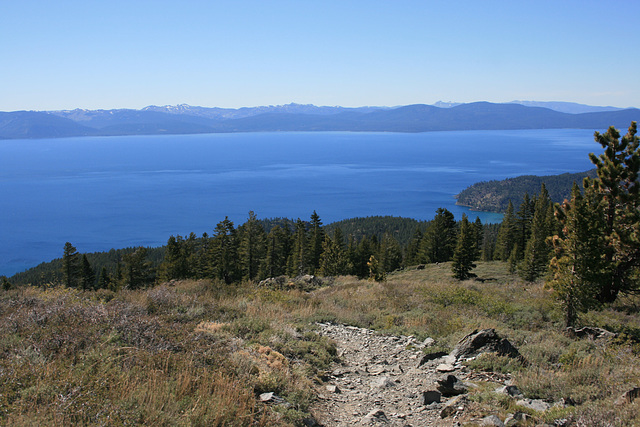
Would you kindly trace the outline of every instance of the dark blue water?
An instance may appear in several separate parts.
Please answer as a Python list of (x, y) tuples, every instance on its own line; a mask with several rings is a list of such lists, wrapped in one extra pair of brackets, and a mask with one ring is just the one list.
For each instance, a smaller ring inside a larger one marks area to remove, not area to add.
[(65, 242), (70, 240), (82, 253), (130, 246), (164, 244), (171, 234), (208, 233), (227, 215), (237, 224), (244, 222), (250, 209), (260, 217), (286, 217), (307, 219), (315, 209), (325, 223), (356, 216), (389, 215), (431, 219), (437, 207), (446, 207), (459, 218), (464, 211), (474, 219), (477, 213), (484, 222), (501, 220), (499, 215), (471, 212), (455, 205), (454, 195), (474, 182), (528, 174), (549, 174), (584, 171), (591, 167), (587, 154), (598, 149), (589, 130), (531, 130), (527, 131), (471, 131), (410, 134), (386, 133), (260, 133), (163, 136), (136, 136), (0, 141), (0, 274), (9, 275), (60, 256)]

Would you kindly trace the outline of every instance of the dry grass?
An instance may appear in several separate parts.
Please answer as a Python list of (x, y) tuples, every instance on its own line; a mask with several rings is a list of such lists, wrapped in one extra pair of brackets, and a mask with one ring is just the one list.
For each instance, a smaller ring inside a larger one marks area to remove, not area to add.
[[(314, 398), (314, 385), (336, 357), (335, 346), (313, 332), (315, 321), (331, 321), (377, 329), (383, 332), (435, 338), (437, 351), (448, 351), (463, 336), (477, 328), (494, 328), (513, 343), (530, 363), (525, 366), (503, 357), (483, 356), (470, 364), (474, 369), (510, 373), (526, 396), (553, 400), (572, 399), (576, 406), (535, 415), (536, 422), (551, 422), (553, 417), (566, 418), (585, 425), (614, 416), (616, 426), (638, 424), (637, 403), (612, 410), (614, 399), (634, 385), (640, 385), (638, 300), (628, 298), (603, 311), (585, 314), (581, 321), (622, 333), (618, 339), (607, 343), (569, 338), (563, 334), (559, 309), (541, 283), (527, 284), (508, 274), (504, 263), (478, 263), (478, 280), (459, 282), (450, 278), (450, 265), (428, 265), (425, 270), (408, 270), (391, 274), (384, 283), (361, 281), (351, 277), (337, 278), (332, 286), (310, 292), (259, 288), (246, 284), (231, 286), (205, 281), (183, 281), (146, 290), (84, 292), (62, 288), (40, 289), (26, 287), (0, 294), (0, 422), (7, 425), (132, 424), (173, 425), (301, 425)], [(516, 409), (514, 400), (496, 395), (488, 385), (472, 392), (476, 410), (504, 415)], [(263, 392), (275, 392), (285, 403), (274, 405), (261, 404), (256, 396)]]

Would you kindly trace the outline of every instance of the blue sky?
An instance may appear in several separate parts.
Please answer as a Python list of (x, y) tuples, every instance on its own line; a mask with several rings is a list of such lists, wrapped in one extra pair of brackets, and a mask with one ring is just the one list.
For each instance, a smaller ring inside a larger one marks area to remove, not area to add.
[(192, 105), (230, 107), (306, 103), (343, 106), (429, 104), (439, 100), (463, 102), (483, 101), (504, 102), (515, 100), (564, 101), (623, 107), (640, 107), (640, 71), (638, 19), (640, 4), (637, 0), (604, 2), (586, 0), (434, 1), (340, 0), (198, 1), (128, 0), (124, 1), (0, 0), (0, 111), (87, 108), (141, 108), (145, 106), (186, 103)]

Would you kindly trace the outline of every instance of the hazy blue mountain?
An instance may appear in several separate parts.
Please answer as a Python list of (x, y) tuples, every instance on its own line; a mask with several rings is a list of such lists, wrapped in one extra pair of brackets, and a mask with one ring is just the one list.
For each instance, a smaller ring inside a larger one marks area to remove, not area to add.
[(531, 107), (541, 107), (550, 109), (555, 111), (573, 114), (587, 113), (592, 112), (615, 111), (622, 110), (622, 108), (607, 106), (593, 106), (570, 102), (564, 102), (552, 101), (550, 102), (526, 101), (517, 100), (510, 103), (513, 103)]
[(83, 136), (95, 134), (94, 130), (72, 120), (68, 119), (44, 112), (24, 111), (18, 111), (14, 112), (0, 112), (0, 139), (44, 138), (59, 137)]
[(501, 130), (573, 128), (582, 129), (605, 130), (611, 125), (625, 131), (631, 121), (640, 120), (640, 109), (631, 109), (570, 114), (539, 107), (530, 107), (515, 103), (501, 104), (478, 102), (442, 108), (431, 105), (418, 104), (392, 108), (366, 107), (360, 108), (320, 107), (291, 104), (284, 106), (238, 109), (233, 113), (226, 110), (182, 105), (173, 107), (148, 107), (142, 110), (119, 109), (115, 110), (71, 110), (51, 112), (26, 112), (4, 113), (0, 123), (0, 138), (39, 138), (84, 135), (175, 134), (227, 132), (288, 131), (356, 131), (379, 132), (417, 132), (463, 130)]

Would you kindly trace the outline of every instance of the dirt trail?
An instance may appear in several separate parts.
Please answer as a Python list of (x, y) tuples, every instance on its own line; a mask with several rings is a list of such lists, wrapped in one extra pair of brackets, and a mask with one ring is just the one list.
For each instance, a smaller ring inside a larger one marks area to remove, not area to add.
[(419, 426), (449, 426), (458, 425), (456, 416), (444, 419), (439, 415), (445, 403), (434, 403), (425, 406), (423, 392), (435, 389), (435, 380), (442, 377), (442, 373), (436, 371), (436, 367), (442, 360), (429, 361), (419, 367), (423, 354), (422, 349), (425, 343), (417, 342), (412, 336), (383, 336), (371, 330), (349, 326), (330, 324), (319, 324), (319, 333), (333, 339), (337, 344), (341, 363), (334, 367), (327, 382), (320, 391), (318, 401), (312, 411), (317, 421), (325, 427), (358, 425)]

